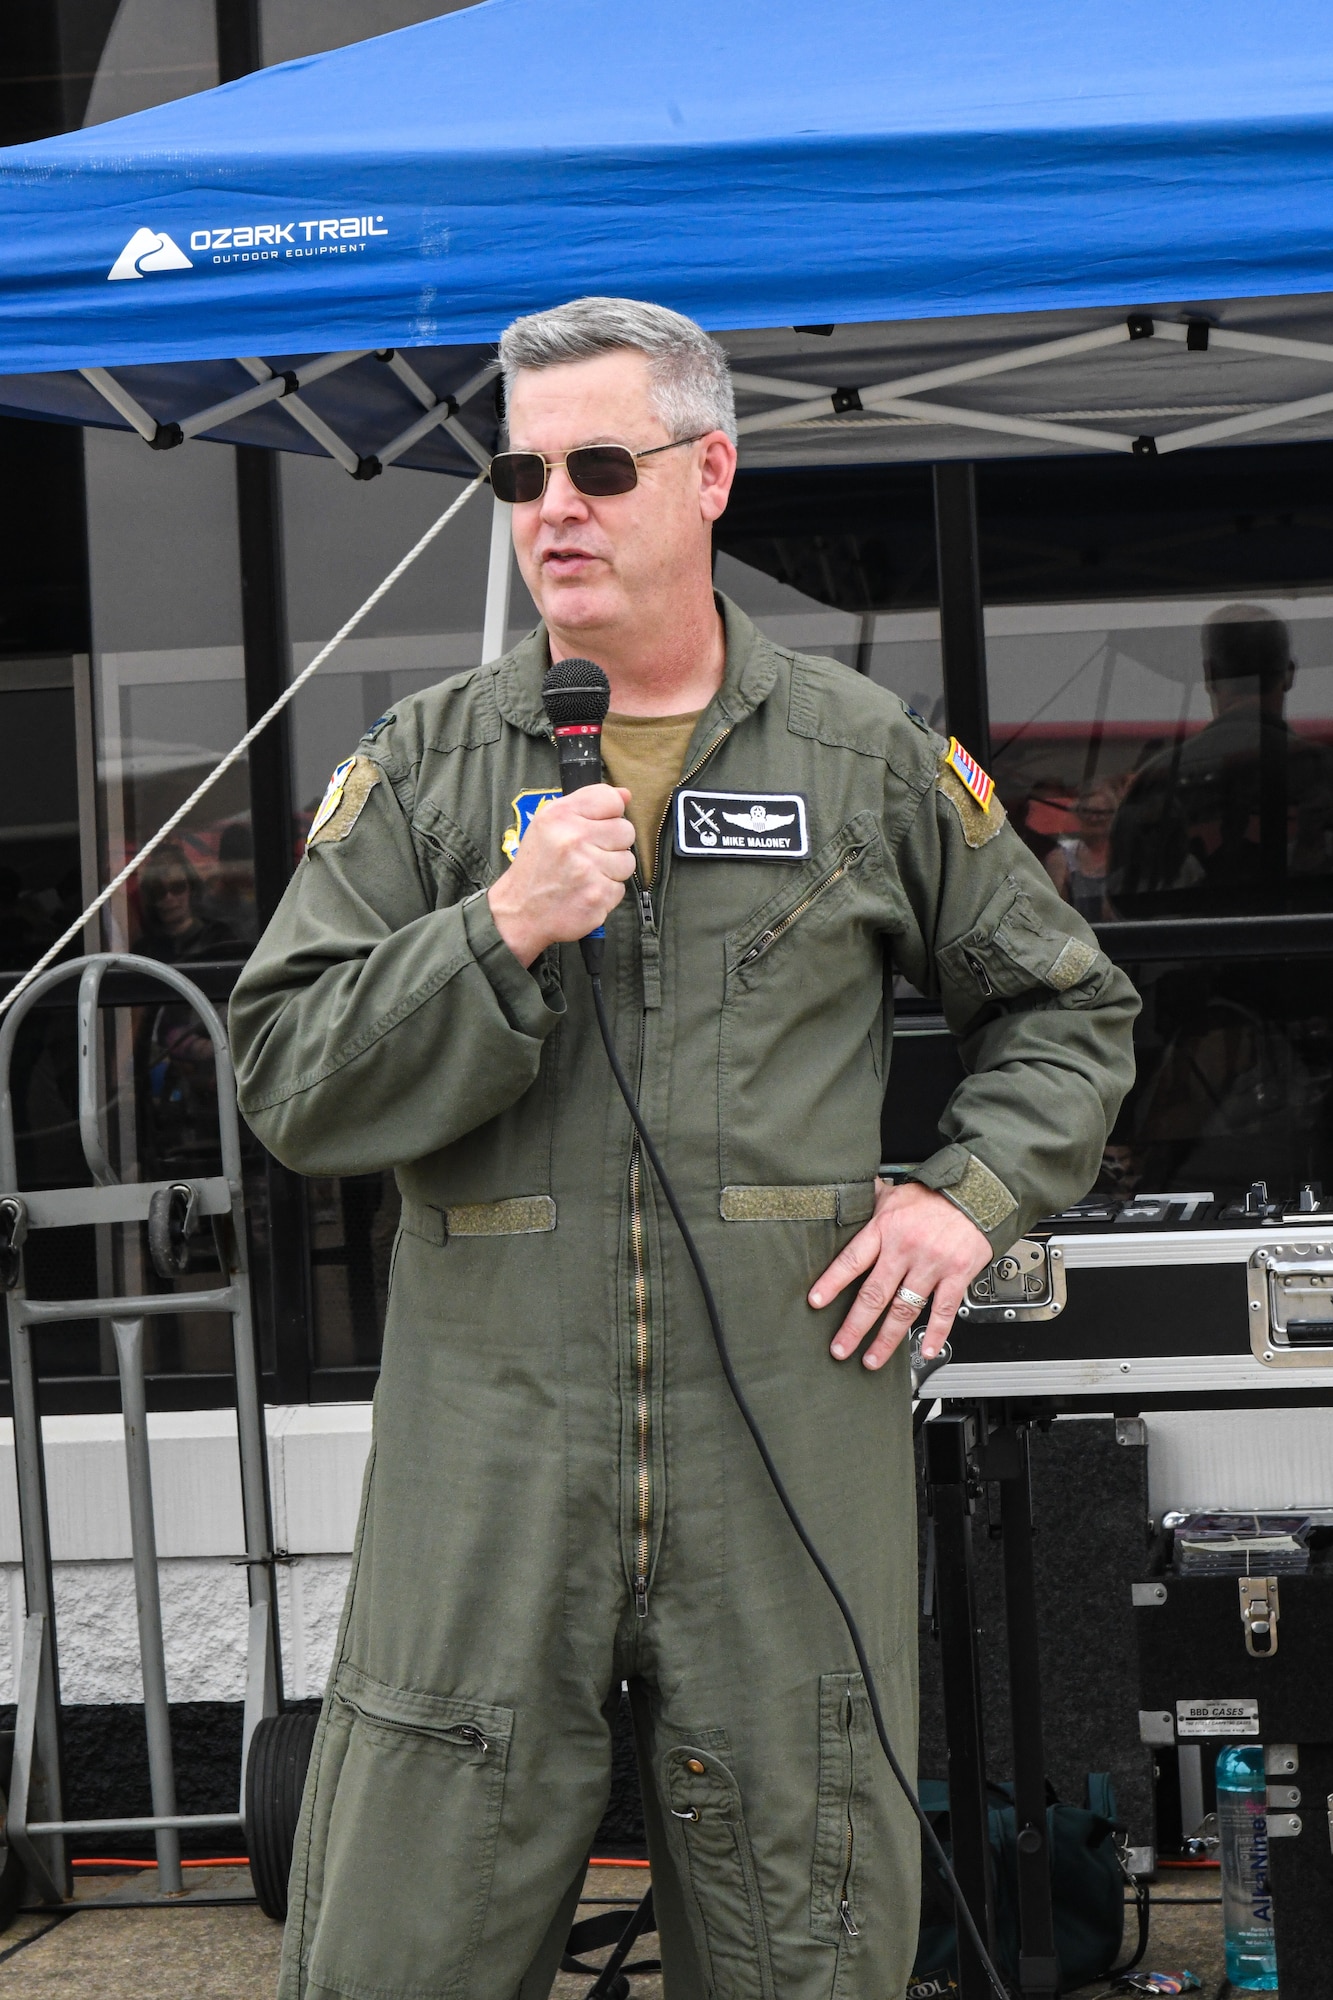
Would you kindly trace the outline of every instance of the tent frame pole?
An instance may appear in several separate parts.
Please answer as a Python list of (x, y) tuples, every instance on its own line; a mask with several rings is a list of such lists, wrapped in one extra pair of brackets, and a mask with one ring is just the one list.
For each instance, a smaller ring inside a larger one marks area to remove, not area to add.
[(512, 568), (512, 536), (511, 507), (493, 497), (481, 658), (483, 663), (497, 659), (504, 653), (509, 614)]
[(983, 604), (977, 520), (975, 466), (969, 461), (944, 461), (933, 466), (934, 509), (940, 609), (940, 631), (945, 709), (949, 729), (985, 767), (990, 765), (991, 754)]

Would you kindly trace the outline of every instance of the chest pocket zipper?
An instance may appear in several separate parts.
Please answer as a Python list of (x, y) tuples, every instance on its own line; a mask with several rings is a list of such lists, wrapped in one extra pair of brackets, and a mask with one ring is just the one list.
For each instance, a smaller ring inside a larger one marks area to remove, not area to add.
[(865, 841), (843, 851), (834, 867), (816, 882), (799, 903), (759, 934), (736, 961), (736, 970), (745, 969), (767, 953), (772, 947), (820, 898), (831, 887), (846, 876), (859, 861), (870, 843)]

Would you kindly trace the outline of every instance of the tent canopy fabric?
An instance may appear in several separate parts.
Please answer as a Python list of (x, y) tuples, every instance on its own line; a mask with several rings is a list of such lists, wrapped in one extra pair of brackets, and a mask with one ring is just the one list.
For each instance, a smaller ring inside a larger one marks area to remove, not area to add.
[[(748, 462), (1078, 448), (1079, 427), (1113, 420), (1123, 450), (1141, 430), (1275, 402), (1315, 404), (1333, 381), (1333, 167), (1333, 18), (1321, 0), (1088, 0), (1071, 12), (1066, 0), (940, 0), (931, 8), (874, 0), (678, 0), (670, 9), (627, 8), (615, 0), (485, 0), (485, 4), (106, 124), (0, 153), (0, 405), (81, 422), (132, 422), (150, 436), (203, 411), (221, 416), (190, 433), (325, 451), (336, 433), (348, 470), (370, 469), (390, 439), (398, 461), (463, 471), (494, 442), (493, 391), (475, 378), (510, 317), (591, 290), (657, 299), (725, 332), (741, 372), (831, 393), (801, 433), (755, 431)], [(1120, 328), (1133, 311), (1324, 343), (1328, 355), (1188, 350), (1149, 339), (1000, 376), (945, 399), (1023, 418), (1048, 412), (1050, 436), (984, 435), (899, 408), (839, 406), (836, 394), (1069, 334)], [(111, 370), (140, 413), (126, 416), (82, 370)], [(1327, 430), (1325, 412), (1303, 407), (1280, 435)], [(464, 411), (427, 423), (433, 402), (467, 389)], [(752, 418), (781, 395), (741, 384)], [(307, 383), (302, 362), (345, 356), (322, 380)], [(375, 355), (408, 351), (417, 386)]]
[[(1082, 0), (939, 0), (931, 7), (884, 0), (673, 0), (671, 7), (626, 7), (618, 0), (487, 0), (485, 4), (102, 125), (0, 153), (0, 368), (7, 372), (281, 352), (491, 342), (511, 315), (592, 290), (659, 299), (718, 329), (855, 322), (1333, 291), (1333, 20), (1324, 0)], [(140, 230), (177, 248), (141, 242), (136, 276), (109, 280)]]

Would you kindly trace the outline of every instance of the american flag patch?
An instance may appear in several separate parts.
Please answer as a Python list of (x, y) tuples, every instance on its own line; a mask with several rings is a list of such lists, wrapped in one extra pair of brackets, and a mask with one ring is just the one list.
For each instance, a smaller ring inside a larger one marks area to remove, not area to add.
[(988, 812), (994, 791), (994, 782), (956, 738), (951, 736), (946, 763), (955, 773), (983, 810)]

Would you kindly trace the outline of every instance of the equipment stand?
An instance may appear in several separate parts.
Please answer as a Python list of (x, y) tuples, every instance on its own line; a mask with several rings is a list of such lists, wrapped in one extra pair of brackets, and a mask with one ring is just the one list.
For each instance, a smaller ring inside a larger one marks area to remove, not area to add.
[[(949, 1818), (954, 1872), (990, 1954), (994, 1956), (995, 1934), (988, 1819), (987, 1784), (978, 1656), (971, 1520), (979, 1487), (974, 1466), (977, 1426), (975, 1415), (950, 1412), (929, 1419), (923, 1428), (926, 1479), (935, 1537), (935, 1598), (940, 1637), (941, 1677), (948, 1755)], [(993, 2000), (989, 1979), (961, 1926), (958, 1931), (960, 2000)]]
[[(949, 1821), (954, 1871), (990, 1953), (995, 1954), (995, 1899), (989, 1835), (989, 1792), (982, 1711), (972, 1537), (972, 1519), (985, 1480), (1000, 1485), (1013, 1742), (1020, 1930), (1019, 1989), (1025, 2000), (1050, 2000), (1059, 1990), (1054, 1938), (1032, 1542), (1032, 1516), (1026, 1427), (983, 1405), (951, 1407), (922, 1426), (927, 1495), (934, 1535), (935, 1608), (940, 1640), (941, 1681), (948, 1752)], [(967, 1938), (959, 1931), (959, 2000), (993, 2000), (991, 1985)]]
[(999, 1478), (1017, 1833), (1017, 1870), (1021, 1947), (1018, 1984), (1024, 1996), (1055, 1996), (1060, 1989), (1055, 1947), (1042, 1716), (1030, 1470), (1027, 1426), (1017, 1425), (995, 1433), (987, 1452), (986, 1470)]

